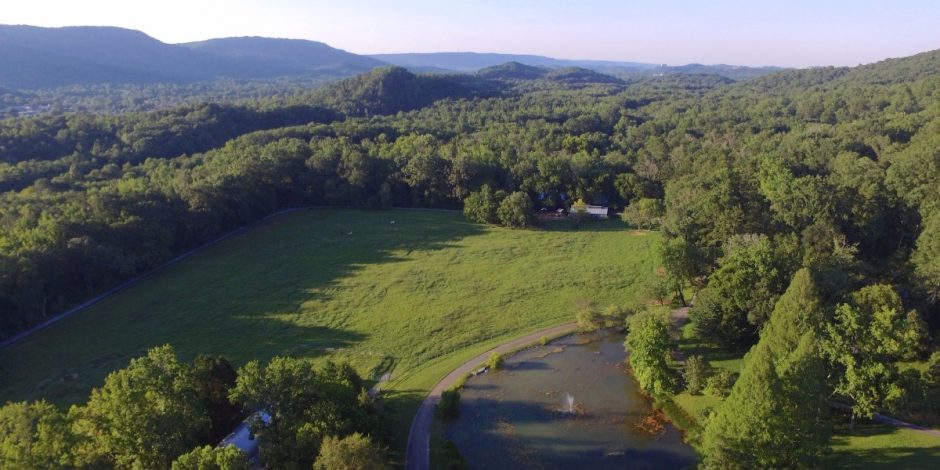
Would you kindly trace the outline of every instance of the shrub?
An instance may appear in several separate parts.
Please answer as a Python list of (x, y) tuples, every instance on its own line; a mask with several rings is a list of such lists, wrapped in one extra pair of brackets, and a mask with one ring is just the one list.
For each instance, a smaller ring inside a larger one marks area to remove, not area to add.
[(504, 357), (502, 354), (494, 352), (488, 358), (485, 364), (485, 366), (493, 370), (498, 370), (502, 368), (504, 361)]
[(643, 198), (633, 202), (621, 215), (622, 220), (633, 227), (650, 229), (661, 224), (665, 211), (664, 202), (658, 199), (647, 198)]
[(603, 310), (602, 316), (604, 327), (611, 328), (625, 328), (627, 319), (634, 311), (630, 308), (612, 304)]
[(479, 191), (470, 193), (464, 201), (464, 207), (463, 211), (466, 218), (472, 221), (483, 223), (496, 224), (499, 220), (497, 217), (497, 210), (501, 202), (488, 185), (483, 185)]
[(582, 301), (577, 304), (575, 314), (576, 322), (578, 329), (582, 332), (590, 332), (595, 331), (602, 327), (602, 318), (600, 313), (593, 302), (587, 301)]
[(531, 200), (525, 192), (514, 192), (504, 199), (500, 204), (497, 210), (497, 216), (501, 225), (511, 228), (523, 228), (533, 226), (533, 212)]
[(716, 373), (708, 378), (705, 382), (704, 393), (709, 396), (721, 398), (724, 398), (728, 396), (735, 382), (735, 377), (734, 373), (720, 368)]
[(456, 390), (462, 389), (465, 385), (467, 380), (472, 376), (468, 373), (469, 374), (465, 374), (457, 379), (453, 387)]
[(700, 355), (688, 357), (684, 366), (683, 373), (686, 389), (690, 394), (695, 395), (701, 394), (706, 384), (709, 374), (710, 364)]

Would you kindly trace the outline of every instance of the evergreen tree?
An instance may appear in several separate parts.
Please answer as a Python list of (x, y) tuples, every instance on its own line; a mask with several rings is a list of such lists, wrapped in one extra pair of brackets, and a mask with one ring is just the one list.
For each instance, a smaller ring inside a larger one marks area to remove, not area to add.
[(706, 468), (812, 468), (818, 465), (818, 459), (827, 451), (830, 430), (826, 415), (828, 390), (825, 365), (819, 346), (819, 331), (822, 318), (821, 302), (810, 272), (804, 268), (795, 274), (788, 289), (777, 302), (770, 320), (762, 332), (760, 342), (747, 354), (741, 375), (729, 395), (706, 426), (703, 438), (704, 464)]
[[(813, 343), (815, 339), (808, 333), (789, 357), (783, 375), (773, 360), (774, 355), (766, 343), (758, 343), (747, 356), (741, 375), (728, 398), (721, 403), (715, 415), (706, 425), (702, 441), (703, 467), (708, 469), (817, 468), (821, 457), (827, 451), (829, 435), (825, 422), (819, 419), (819, 403), (817, 397), (824, 396), (819, 388), (823, 382), (811, 374), (818, 372), (818, 354)], [(810, 387), (806, 391), (798, 393), (801, 387)]]

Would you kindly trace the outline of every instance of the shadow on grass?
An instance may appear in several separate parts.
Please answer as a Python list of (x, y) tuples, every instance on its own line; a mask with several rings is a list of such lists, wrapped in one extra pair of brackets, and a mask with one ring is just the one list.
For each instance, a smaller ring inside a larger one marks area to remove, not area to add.
[(622, 220), (616, 219), (598, 220), (590, 220), (582, 222), (578, 227), (575, 227), (570, 220), (566, 219), (543, 221), (537, 227), (539, 230), (551, 232), (627, 232), (641, 234), (655, 233), (654, 232), (642, 230), (636, 231)]
[(721, 361), (726, 360), (739, 359), (743, 357), (747, 351), (747, 349), (738, 350), (721, 348), (717, 346), (701, 341), (697, 338), (682, 338), (678, 341), (679, 349), (687, 356), (700, 355), (711, 361)]
[[(459, 215), (415, 212), (311, 210), (282, 215), (253, 230), (220, 243), (121, 292), (81, 313), (43, 331), (15, 346), (0, 352), (0, 402), (47, 397), (62, 405), (84, 401), (91, 388), (101, 385), (105, 376), (154, 346), (171, 343), (182, 357), (190, 358), (200, 353), (225, 355), (237, 366), (255, 358), (263, 362), (279, 355), (315, 358), (354, 346), (369, 338), (368, 333), (356, 332), (348, 322), (348, 311), (324, 312), (319, 308), (342, 288), (341, 281), (370, 265), (399, 262), (413, 252), (440, 250), (483, 232), (482, 226), (464, 222)], [(394, 366), (395, 358), (384, 358), (374, 372), (386, 373)], [(380, 298), (385, 294), (378, 290), (361, 292), (362, 299)]]
[[(830, 464), (842, 468), (875, 468), (908, 469), (937, 468), (940, 457), (940, 439), (937, 439), (936, 445), (919, 447), (911, 445), (910, 438), (898, 428), (879, 424), (863, 423), (857, 425), (854, 430), (849, 431), (847, 424), (839, 420), (831, 443), (836, 450), (830, 457)], [(856, 439), (871, 439), (871, 443), (861, 444)]]
[(404, 462), (404, 454), (412, 421), (427, 392), (419, 390), (389, 390), (383, 392), (382, 397), (385, 409), (392, 424), (391, 446), (395, 459)]

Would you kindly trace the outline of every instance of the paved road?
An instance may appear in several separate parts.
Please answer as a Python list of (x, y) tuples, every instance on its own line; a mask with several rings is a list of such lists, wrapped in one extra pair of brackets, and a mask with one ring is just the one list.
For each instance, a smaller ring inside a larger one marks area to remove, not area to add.
[(448, 375), (435, 385), (421, 404), (410, 428), (406, 453), (406, 470), (425, 470), (429, 469), (430, 434), (434, 416), (435, 408), (440, 399), (441, 393), (454, 385), (459, 378), (479, 368), (493, 352), (509, 353), (538, 342), (543, 336), (556, 337), (575, 332), (577, 326), (572, 322), (534, 332), (525, 336), (518, 338), (491, 349), (463, 364)]

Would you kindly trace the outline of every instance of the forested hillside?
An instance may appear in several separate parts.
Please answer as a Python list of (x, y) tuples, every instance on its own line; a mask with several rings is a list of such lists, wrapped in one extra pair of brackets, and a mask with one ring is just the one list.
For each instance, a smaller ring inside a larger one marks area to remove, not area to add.
[[(735, 237), (757, 234), (779, 238), (797, 250), (829, 250), (826, 240), (835, 240), (856, 264), (839, 289), (887, 278), (895, 280), (908, 301), (930, 320), (938, 288), (934, 257), (938, 162), (934, 149), (938, 112), (936, 54), (838, 72), (841, 85), (821, 86), (835, 73), (825, 70), (783, 72), (745, 84), (666, 77), (625, 85), (594, 72), (562, 69), (538, 77), (534, 69), (510, 65), (472, 77), (416, 76), (400, 69), (384, 69), (343, 82), (322, 91), (290, 97), (301, 104), (247, 107), (194, 106), (155, 113), (93, 117), (78, 114), (51, 118), (11, 118), (0, 123), (0, 185), (2, 189), (2, 277), (3, 333), (8, 335), (183, 250), (277, 209), (297, 204), (458, 206), (464, 197), (484, 184), (507, 191), (524, 190), (541, 206), (556, 207), (562, 194), (626, 206), (639, 198), (665, 199), (667, 233), (687, 247), (690, 280), (713, 271)], [(742, 340), (753, 336), (759, 324), (744, 324)]]

